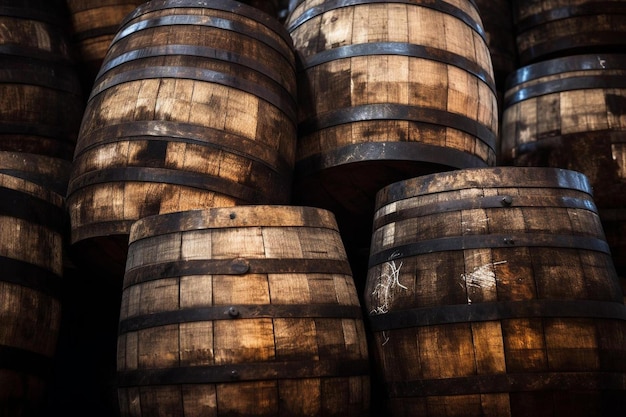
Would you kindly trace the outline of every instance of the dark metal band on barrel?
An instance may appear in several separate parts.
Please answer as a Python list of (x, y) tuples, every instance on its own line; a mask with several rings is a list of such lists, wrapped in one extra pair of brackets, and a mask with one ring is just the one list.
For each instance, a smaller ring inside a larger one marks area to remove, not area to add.
[(486, 36), (482, 26), (462, 10), (448, 3), (441, 1), (432, 1), (426, 2), (423, 0), (394, 0), (390, 1), (372, 0), (332, 0), (324, 2), (322, 6), (313, 7), (307, 10), (292, 23), (286, 30), (291, 33), (298, 27), (307, 21), (331, 10), (340, 8), (366, 4), (381, 3), (390, 3), (405, 4), (423, 7), (439, 11), (454, 17), (462, 21), (486, 41)]
[(100, 79), (105, 73), (113, 68), (136, 60), (161, 56), (191, 56), (222, 61), (226, 62), (230, 64), (244, 67), (255, 72), (263, 75), (269, 83), (274, 85), (278, 91), (284, 90), (283, 97), (284, 101), (292, 100), (293, 106), (297, 106), (294, 96), (287, 91), (285, 86), (280, 83), (281, 75), (275, 68), (264, 66), (258, 61), (230, 51), (196, 45), (158, 45), (129, 51), (110, 59), (103, 63), (94, 84), (98, 84)]
[(170, 169), (143, 167), (125, 167), (121, 168), (107, 168), (82, 174), (70, 181), (68, 188), (68, 196), (81, 188), (96, 184), (115, 182), (145, 182), (160, 183), (187, 187), (229, 195), (243, 202), (264, 201), (267, 197), (262, 190), (249, 187), (221, 177), (200, 173)]
[(523, 83), (540, 78), (561, 73), (581, 71), (606, 70), (626, 70), (626, 55), (607, 53), (609, 54), (580, 55), (568, 56), (555, 59), (551, 59), (526, 66), (510, 74), (506, 82), (506, 90)]
[[(527, 174), (523, 187), (527, 189), (538, 188), (549, 188), (574, 190), (588, 194), (588, 198), (592, 199), (592, 188), (587, 178), (581, 173), (573, 170), (557, 169), (544, 170), (533, 167), (519, 167), (515, 170), (502, 170), (497, 166), (494, 171), (497, 175), (482, 179), (479, 186), (473, 181), (468, 181), (455, 187), (454, 191), (479, 188), (516, 188), (520, 186), (520, 175)], [(377, 209), (388, 203), (426, 194), (452, 191), (446, 186), (433, 186), (435, 176), (445, 176), (449, 174), (439, 173), (420, 178), (410, 179), (391, 184), (379, 191), (376, 205)], [(454, 177), (459, 173), (453, 173)], [(532, 173), (524, 170), (530, 170)]]
[(60, 276), (45, 268), (34, 264), (2, 256), (0, 256), (0, 270), (2, 274), (0, 281), (18, 285), (32, 289), (57, 299), (61, 297), (62, 279)]
[(213, 0), (209, 2), (205, 2), (202, 6), (197, 2), (192, 2), (188, 0), (152, 0), (149, 4), (145, 3), (139, 6), (132, 12), (127, 15), (121, 23), (119, 27), (123, 28), (131, 21), (146, 13), (163, 10), (179, 8), (186, 8), (193, 9), (197, 8), (218, 10), (228, 12), (251, 19), (269, 28), (282, 38), (288, 45), (292, 46), (292, 40), (285, 28), (278, 20), (264, 13), (259, 13), (258, 9), (253, 8), (240, 3), (234, 3), (230, 0)]
[(434, 239), (398, 246), (369, 255), (369, 268), (389, 261), (436, 252), (473, 249), (524, 247), (548, 247), (564, 249), (585, 250), (600, 252), (610, 254), (609, 246), (605, 240), (589, 237), (534, 233), (505, 235), (499, 234), (458, 236)]
[(5, 345), (0, 345), (0, 369), (8, 369), (41, 377), (47, 377), (51, 376), (53, 366), (53, 362), (52, 358), (27, 350)]
[(118, 385), (122, 387), (181, 384), (210, 384), (246, 381), (308, 378), (343, 377), (366, 376), (369, 371), (368, 360), (311, 360), (309, 361), (270, 361), (258, 363), (249, 363), (208, 366), (194, 366), (165, 369), (151, 369), (128, 371), (117, 371)]
[[(58, 128), (59, 126), (30, 123), (3, 123), (0, 126), (0, 134), (16, 135), (37, 136), (41, 138), (47, 138), (55, 142), (56, 153), (60, 158), (67, 159), (71, 161), (74, 147), (74, 142), (76, 135)], [(46, 156), (58, 156), (48, 154)], [(2, 150), (6, 150), (5, 146)], [(42, 147), (39, 142), (39, 147)]]
[(513, 94), (506, 97), (503, 103), (505, 107), (511, 106), (519, 102), (544, 95), (569, 91), (588, 89), (601, 89), (626, 88), (626, 77), (623, 75), (608, 75), (606, 76), (586, 76), (572, 77), (560, 80), (549, 81), (520, 89)]
[(302, 122), (298, 127), (299, 138), (321, 130), (344, 124), (366, 121), (383, 120), (398, 120), (436, 125), (455, 129), (470, 134), (478, 139), (491, 149), (495, 149), (497, 134), (484, 125), (470, 118), (443, 110), (398, 104), (386, 103), (382, 104), (371, 104), (349, 107), (330, 112)]
[(354, 319), (362, 319), (361, 307), (357, 305), (348, 306), (333, 304), (306, 304), (286, 305), (264, 304), (262, 305), (223, 305), (210, 307), (186, 309), (148, 314), (121, 320), (119, 326), (119, 335), (148, 328), (186, 323), (222, 320), (257, 319), (265, 318), (274, 319), (309, 318)]
[(573, 301), (565, 300), (528, 300), (524, 301), (509, 301), (455, 305), (446, 305), (428, 308), (419, 308), (393, 311), (368, 317), (372, 331), (377, 332), (425, 326), (492, 321), (526, 318), (587, 318), (621, 320), (626, 320), (626, 307), (618, 302), (606, 301), (577, 300)]
[(422, 205), (392, 212), (375, 218), (373, 228), (377, 229), (389, 223), (431, 215), (463, 210), (487, 209), (504, 208), (502, 207), (519, 208), (525, 207), (534, 208), (561, 208), (582, 209), (591, 211), (597, 214), (597, 208), (590, 195), (588, 199), (583, 199), (564, 196), (515, 196), (500, 195), (478, 198), (469, 198)]
[(373, 43), (356, 44), (339, 47), (324, 51), (308, 57), (303, 61), (301, 71), (326, 63), (342, 59), (364, 56), (387, 55), (394, 55), (426, 59), (454, 66), (459, 68), (473, 75), (485, 83), (495, 93), (496, 92), (495, 81), (487, 69), (463, 56), (445, 50), (421, 45), (401, 42), (371, 42)]
[(120, 84), (142, 80), (151, 79), (168, 78), (185, 79), (210, 83), (214, 83), (233, 88), (246, 92), (264, 100), (273, 105), (281, 111), (296, 125), (296, 107), (292, 96), (284, 93), (277, 93), (268, 89), (264, 88), (257, 84), (238, 77), (215, 71), (192, 67), (158, 66), (153, 67), (143, 68), (127, 71), (106, 79), (93, 87), (91, 94), (88, 100), (91, 101), (96, 96), (106, 90)]
[(0, 199), (3, 203), (0, 207), (0, 215), (21, 219), (38, 225), (61, 234), (65, 226), (65, 212), (63, 208), (24, 192), (4, 187), (0, 187)]
[(403, 160), (433, 163), (460, 169), (467, 168), (477, 168), (486, 167), (487, 163), (481, 158), (475, 155), (455, 149), (415, 142), (372, 142), (345, 146), (331, 151), (326, 151), (322, 154), (313, 155), (296, 162), (295, 173), (299, 176), (308, 176), (324, 169), (356, 162), (390, 160), (402, 161)]
[(545, 391), (574, 391), (617, 390), (622, 391), (626, 389), (626, 380), (622, 372), (539, 372), (495, 374), (439, 379), (425, 379), (406, 381), (392, 381), (385, 384), (391, 398), (420, 397), (479, 394), (484, 393), (495, 393)]
[(290, 41), (285, 44), (281, 44), (271, 37), (259, 31), (255, 31), (250, 27), (240, 22), (212, 16), (188, 15), (170, 15), (160, 17), (156, 19), (151, 19), (143, 20), (120, 29), (111, 43), (111, 46), (121, 39), (134, 33), (141, 30), (172, 26), (183, 25), (214, 28), (239, 33), (247, 36), (254, 35), (253, 39), (270, 47), (286, 58), (286, 60), (295, 70), (295, 58), (291, 61), (288, 54), (292, 52), (291, 46), (292, 42)]
[(290, 164), (277, 150), (255, 140), (214, 128), (186, 123), (161, 120), (153, 120), (151, 121), (135, 121), (117, 124), (110, 124), (96, 130), (91, 131), (86, 136), (90, 139), (80, 141), (75, 148), (76, 159), (89, 150), (113, 143), (136, 141), (159, 141), (184, 143), (215, 148), (255, 161), (262, 164), (282, 176), (288, 177), (292, 174), (293, 168)]
[(81, 87), (75, 70), (71, 68), (70, 62), (61, 60), (57, 56), (46, 59), (45, 52), (34, 48), (11, 46), (0, 46), (0, 83), (7, 83), (33, 85), (64, 92), (79, 96), (81, 95)]
[[(623, 2), (609, 1), (600, 2), (599, 0), (582, 4), (556, 8), (541, 12), (532, 14), (522, 19), (515, 23), (517, 33), (521, 33), (532, 29), (537, 26), (553, 22), (560, 20), (585, 16), (595, 16), (626, 15), (626, 6)], [(613, 36), (619, 37), (614, 31)]]
[(238, 258), (240, 259), (218, 259), (198, 260), (176, 261), (139, 267), (126, 271), (124, 278), (124, 289), (136, 284), (160, 279), (196, 275), (232, 275), (255, 274), (295, 274), (299, 273), (306, 274), (338, 274), (351, 275), (351, 269), (347, 260), (324, 259), (290, 259), (286, 258), (262, 259)]

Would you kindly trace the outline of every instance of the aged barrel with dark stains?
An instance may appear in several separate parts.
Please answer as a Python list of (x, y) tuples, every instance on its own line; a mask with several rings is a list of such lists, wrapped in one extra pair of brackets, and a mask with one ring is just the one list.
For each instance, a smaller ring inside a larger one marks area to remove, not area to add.
[(374, 336), (371, 353), (386, 384), (392, 415), (455, 416), (593, 416), (622, 415), (626, 410), (623, 400), (626, 390), (626, 309), (587, 177), (578, 172), (553, 168), (500, 167), (462, 170), (419, 177), (387, 186), (378, 193), (365, 302)]
[(626, 45), (626, 3), (621, 0), (512, 0), (516, 42), (520, 63), (524, 65), (554, 58), (586, 53), (608, 53), (623, 52)]
[(626, 270), (626, 254), (622, 235), (613, 231), (625, 228), (623, 212), (626, 207), (626, 54), (590, 54), (557, 58), (522, 67), (509, 77), (505, 94), (502, 128), (502, 142), (501, 163), (522, 166), (547, 166), (568, 169), (582, 172), (589, 178), (594, 190), (594, 199), (605, 227), (610, 232), (607, 236), (618, 269)]
[(61, 314), (61, 293), (63, 238), (65, 219), (62, 196), (40, 185), (12, 176), (0, 174), (0, 273), (0, 416), (30, 416), (41, 415), (51, 381), (60, 328)]
[(118, 353), (119, 396), (122, 417), (157, 416), (164, 409), (177, 416), (364, 416), (369, 410), (369, 363), (362, 312), (346, 255), (334, 217), (329, 211), (307, 207), (250, 205), (181, 212), (151, 216), (139, 220), (132, 226), (121, 308)]
[[(76, 149), (68, 194), (68, 202), (74, 247), (87, 246), (95, 242), (101, 247), (117, 239), (123, 255), (131, 224), (139, 218), (155, 214), (199, 208), (245, 204), (279, 204), (289, 202), (296, 141), (295, 60), (292, 42), (286, 30), (274, 19), (255, 8), (233, 1), (160, 0), (148, 2), (139, 7), (124, 20), (109, 49), (88, 101)], [(119, 260), (120, 279), (123, 274), (124, 258)]]
[(418, 175), (452, 169), (494, 165), (498, 118), (492, 62), (478, 11), (473, 1), (323, 1), (306, 0), (300, 2), (291, 12), (286, 22), (300, 60), (298, 97), (300, 106), (294, 196), (299, 203), (331, 209), (337, 216), (339, 225), (346, 239), (368, 246), (370, 231), (371, 217), (376, 192), (388, 183)]
[(96, 76), (102, 64), (107, 51), (124, 18), (140, 5), (146, 2), (145, 0), (64, 0), (66, 5), (70, 23), (70, 38), (76, 53), (83, 87), (88, 93), (91, 89)]
[[(70, 168), (84, 107), (82, 91), (64, 27), (63, 15), (59, 8), (59, 1), (41, 1), (6, 2), (0, 3), (0, 152), (14, 153), (16, 158), (24, 158), (21, 167), (0, 165), (0, 172), (38, 182), (43, 185), (53, 187), (56, 192), (65, 195)], [(37, 171), (42, 169), (40, 165), (48, 165), (57, 167), (55, 175), (48, 178), (37, 175)], [(12, 155), (5, 154), (7, 159)]]

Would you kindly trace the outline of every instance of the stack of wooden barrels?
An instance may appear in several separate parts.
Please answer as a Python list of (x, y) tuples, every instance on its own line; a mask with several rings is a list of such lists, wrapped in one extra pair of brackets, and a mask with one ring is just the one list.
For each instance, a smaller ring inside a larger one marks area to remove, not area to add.
[(623, 416), (626, 410), (626, 308), (619, 276), (626, 276), (626, 149), (625, 132), (626, 2), (582, 0), (275, 0), (267, 1), (201, 0), (9, 0), (0, 3), (0, 207), (0, 416), (90, 415), (107, 417), (196, 416)]

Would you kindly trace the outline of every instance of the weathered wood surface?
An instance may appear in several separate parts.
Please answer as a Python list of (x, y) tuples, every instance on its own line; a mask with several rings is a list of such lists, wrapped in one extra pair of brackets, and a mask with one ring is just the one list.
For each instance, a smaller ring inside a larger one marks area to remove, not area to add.
[(369, 408), (369, 377), (367, 345), (361, 309), (342, 242), (333, 215), (325, 210), (291, 206), (264, 206), (260, 205), (190, 211), (147, 217), (136, 222), (131, 231), (128, 261), (123, 290), (118, 351), (119, 397), (123, 416), (156, 416), (166, 409), (171, 416), (366, 416)]
[(626, 3), (620, 0), (512, 0), (517, 49), (521, 66), (557, 57), (562, 57), (584, 53), (597, 53), (622, 52), (626, 46)]
[[(41, 160), (47, 160), (50, 165), (58, 165), (71, 162), (84, 108), (84, 104), (78, 74), (72, 60), (71, 49), (63, 25), (62, 13), (54, 7), (55, 2), (18, 2), (12, 7), (6, 4), (0, 5), (0, 151), (21, 154), (25, 160), (34, 155)], [(63, 195), (67, 186), (67, 178), (51, 177), (48, 182), (45, 177), (38, 177), (36, 181), (45, 186), (52, 186)], [(29, 176), (42, 168), (23, 163), (19, 170), (7, 174)], [(59, 189), (59, 181), (65, 181)]]
[(594, 192), (594, 200), (600, 211), (601, 218), (611, 232), (607, 237), (612, 248), (615, 262), (622, 269), (626, 268), (626, 256), (622, 235), (613, 233), (614, 227), (623, 228), (624, 217), (623, 212), (626, 208), (626, 85), (624, 81), (626, 73), (626, 54), (594, 54), (557, 58), (523, 67), (512, 74), (507, 83), (502, 124), (502, 142), (501, 163), (522, 166), (542, 166), (562, 168), (581, 172), (589, 178)]
[(481, 416), (485, 415), (600, 416), (624, 412), (626, 364), (626, 309), (587, 177), (578, 172), (549, 168), (502, 167), (456, 171), (415, 178), (388, 186), (378, 194), (365, 302), (375, 339), (370, 352), (385, 378), (393, 415), (456, 416)]
[(33, 416), (41, 414), (52, 374), (61, 321), (61, 291), (64, 220), (63, 197), (37, 184), (0, 173), (0, 272), (0, 363), (0, 416)]
[(478, 10), (472, 1), (394, 1), (390, 2), (305, 0), (292, 10), (285, 24), (292, 36), (300, 60), (299, 83), (299, 121), (294, 196), (299, 203), (331, 209), (337, 216), (341, 230), (351, 229), (345, 236), (370, 235), (369, 224), (376, 192), (389, 183), (414, 176), (448, 169), (494, 165), (498, 117), (492, 64)]
[(101, 66), (108, 49), (124, 18), (146, 0), (64, 0), (68, 14), (70, 39), (80, 67), (83, 86), (89, 92)]
[(68, 196), (73, 243), (110, 235), (127, 236), (133, 221), (148, 215), (193, 209), (242, 204), (276, 204), (289, 202), (296, 141), (295, 62), (293, 46), (286, 30), (274, 19), (254, 8), (233, 1), (216, 1), (209, 4), (174, 0), (147, 2), (124, 19), (109, 49), (88, 101), (76, 149)]

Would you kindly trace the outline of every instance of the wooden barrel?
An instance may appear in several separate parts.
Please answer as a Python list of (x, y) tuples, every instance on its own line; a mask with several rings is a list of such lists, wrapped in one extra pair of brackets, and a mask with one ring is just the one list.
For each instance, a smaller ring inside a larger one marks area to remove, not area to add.
[(517, 47), (513, 22), (511, 0), (475, 0), (484, 27), (487, 43), (491, 56), (494, 73), (494, 77), (498, 93), (504, 89), (506, 78), (509, 74), (515, 71), (518, 67)]
[[(58, 166), (64, 164), (68, 167), (71, 162), (83, 112), (83, 98), (77, 71), (72, 60), (69, 42), (63, 27), (63, 15), (55, 7), (56, 1), (31, 1), (11, 2), (15, 5), (0, 4), (0, 152), (19, 153), (25, 160), (36, 154), (39, 160), (47, 160), (49, 164)], [(52, 177), (41, 184), (46, 186), (64, 181), (61, 194), (65, 194), (67, 178)], [(39, 166), (22, 166), (22, 173), (26, 176), (37, 171)], [(38, 180), (47, 180), (41, 176)]]
[(553, 58), (585, 53), (606, 53), (623, 51), (626, 46), (626, 3), (621, 0), (606, 1), (602, 0), (512, 0), (516, 42), (520, 64), (525, 65)]
[(118, 366), (119, 394), (122, 416), (152, 416), (163, 410), (177, 416), (367, 416), (369, 397), (368, 353), (361, 308), (334, 216), (329, 211), (307, 207), (250, 205), (227, 208), (215, 208), (151, 216), (138, 220), (132, 227), (122, 300), (118, 343)]
[(492, 62), (477, 7), (471, 0), (453, 1), (326, 1), (305, 0), (299, 3), (291, 12), (286, 22), (300, 60), (298, 97), (299, 109), (298, 142), (294, 180), (294, 200), (300, 204), (322, 207), (334, 212), (347, 240), (356, 235), (369, 246), (370, 227), (376, 191), (389, 183), (419, 175), (453, 169), (495, 165), (495, 155), (498, 118)]
[[(594, 200), (600, 211), (600, 215), (604, 222), (616, 224), (612, 212), (626, 210), (626, 54), (592, 54), (557, 58), (522, 67), (509, 77), (506, 88), (502, 126), (501, 163), (506, 165), (555, 167), (582, 172), (588, 177), (594, 190)], [(614, 253), (615, 262), (623, 265), (626, 254), (620, 235), (611, 234), (607, 238)]]
[(41, 414), (52, 374), (57, 342), (60, 330), (61, 308), (62, 251), (64, 224), (63, 197), (34, 183), (0, 173), (0, 271), (0, 371), (0, 416), (36, 416)]
[(587, 177), (578, 172), (553, 168), (501, 167), (463, 170), (418, 177), (393, 184), (381, 190), (377, 198), (365, 304), (375, 339), (370, 350), (387, 386), (392, 415), (449, 416), (591, 416), (622, 415), (626, 409), (623, 401), (626, 390), (626, 309)]
[(88, 101), (76, 148), (68, 195), (73, 244), (117, 236), (125, 247), (131, 224), (141, 217), (174, 211), (244, 204), (283, 204), (289, 202), (296, 141), (295, 60), (293, 47), (287, 31), (274, 19), (255, 8), (233, 1), (160, 0), (148, 2), (138, 8), (125, 19), (111, 45)]
[(81, 77), (84, 89), (89, 92), (98, 73), (110, 44), (116, 34), (123, 19), (137, 7), (147, 0), (64, 0), (71, 24), (70, 31), (72, 44), (75, 50), (81, 71)]

